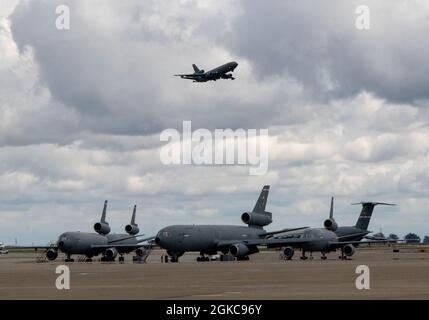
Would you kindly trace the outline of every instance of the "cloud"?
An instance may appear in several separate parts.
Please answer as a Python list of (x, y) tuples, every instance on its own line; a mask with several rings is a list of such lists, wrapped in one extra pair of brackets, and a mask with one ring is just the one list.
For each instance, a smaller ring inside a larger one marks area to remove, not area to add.
[[(152, 234), (167, 224), (186, 223), (223, 223), (240, 224), (240, 213), (252, 209), (262, 185), (272, 184), (268, 208), (274, 215), (273, 229), (306, 225), (319, 226), (328, 213), (330, 196), (336, 195), (336, 219), (342, 225), (355, 223), (359, 210), (348, 203), (365, 200), (398, 202), (400, 206), (393, 208), (377, 208), (371, 224), (373, 231), (383, 226), (385, 233), (428, 232), (425, 220), (429, 187), (428, 164), (429, 157), (427, 51), (427, 4), (423, 1), (370, 1), (371, 31), (360, 32), (354, 28), (355, 2), (265, 1), (126, 1), (65, 1), (71, 11), (71, 31), (60, 31), (55, 28), (55, 7), (64, 1), (41, 0), (17, 1), (1, 2), (0, 7), (0, 187), (1, 240), (12, 241), (16, 236), (22, 242), (48, 242), (65, 230), (91, 231), (92, 224), (99, 219), (103, 200), (109, 199), (109, 222), (118, 233), (128, 221), (133, 203), (138, 204), (138, 221), (145, 233)], [(163, 166), (159, 158), (161, 143), (158, 133), (168, 128), (182, 129), (183, 120), (192, 120), (192, 129), (239, 128), (270, 129), (269, 172), (262, 176), (248, 176), (248, 168), (241, 166)], [(191, 62), (206, 70), (230, 60), (237, 60), (236, 80), (202, 84), (175, 78), (172, 74), (191, 71)]]
[(261, 79), (275, 75), (292, 77), (301, 83), (316, 99), (328, 99), (350, 97), (364, 90), (372, 92), (389, 101), (413, 103), (428, 98), (429, 67), (425, 60), (429, 53), (429, 43), (425, 31), (429, 26), (427, 15), (429, 8), (426, 1), (365, 1), (370, 10), (370, 30), (360, 31), (355, 28), (355, 9), (363, 3), (356, 1), (299, 1), (270, 0), (262, 2), (258, 1), (241, 1), (241, 15), (233, 21), (228, 43), (233, 52), (250, 60)]

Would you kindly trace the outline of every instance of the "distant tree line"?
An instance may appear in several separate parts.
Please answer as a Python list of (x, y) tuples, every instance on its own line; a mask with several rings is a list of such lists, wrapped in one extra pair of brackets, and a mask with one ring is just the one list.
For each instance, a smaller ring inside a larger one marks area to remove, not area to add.
[(409, 234), (405, 235), (404, 240), (405, 238), (406, 243), (420, 243), (421, 241), (421, 239), (417, 234), (413, 233), (407, 233)]

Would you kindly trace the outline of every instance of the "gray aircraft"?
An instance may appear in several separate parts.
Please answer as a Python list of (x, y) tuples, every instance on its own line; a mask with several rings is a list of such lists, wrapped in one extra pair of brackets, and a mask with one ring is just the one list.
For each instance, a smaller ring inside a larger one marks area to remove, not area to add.
[[(201, 256), (197, 258), (197, 261), (210, 261), (206, 255), (216, 255), (220, 250), (224, 255), (229, 254), (237, 258), (237, 260), (248, 260), (250, 254), (258, 252), (257, 244), (262, 240), (275, 234), (289, 231), (298, 230), (303, 228), (284, 229), (279, 231), (269, 232), (265, 231), (263, 227), (272, 223), (272, 213), (265, 211), (270, 186), (264, 186), (256, 203), (254, 209), (250, 212), (246, 212), (241, 215), (242, 222), (249, 226), (221, 225), (175, 225), (166, 227), (160, 230), (155, 238), (155, 243), (166, 250), (172, 262), (178, 262), (178, 258), (186, 252), (199, 252)], [(254, 240), (255, 244), (248, 244), (248, 240)]]
[(367, 230), (373, 210), (376, 205), (394, 205), (394, 204), (371, 202), (362, 202), (357, 204), (362, 204), (362, 210), (355, 226), (338, 227), (333, 217), (333, 204), (334, 198), (331, 198), (330, 217), (324, 223), (324, 228), (308, 228), (301, 233), (294, 236), (289, 233), (282, 234), (278, 234), (272, 237), (266, 243), (268, 247), (272, 247), (285, 246), (283, 253), (287, 260), (291, 260), (294, 254), (294, 249), (299, 248), (302, 253), (301, 259), (307, 259), (306, 252), (320, 252), (322, 253), (321, 259), (325, 261), (327, 253), (341, 249), (341, 259), (346, 259), (355, 253), (355, 246), (364, 243), (368, 244), (373, 243), (384, 243), (389, 241), (385, 239), (375, 239), (368, 241), (360, 242), (370, 231)]
[(337, 236), (342, 238), (345, 241), (357, 241), (361, 240), (368, 235), (372, 231), (368, 231), (368, 228), (373, 211), (375, 206), (380, 205), (394, 206), (395, 204), (386, 203), (378, 202), (365, 202), (355, 203), (351, 205), (362, 205), (362, 208), (360, 214), (356, 223), (354, 226), (345, 226), (339, 227), (335, 220), (333, 216), (334, 199), (332, 196), (331, 201), (330, 214), (329, 219), (325, 220), (323, 226), (328, 230), (335, 232)]
[(109, 234), (111, 230), (106, 218), (107, 200), (105, 200), (101, 220), (93, 225), (96, 233), (80, 232), (65, 232), (60, 235), (56, 244), (47, 246), (15, 247), (18, 248), (23, 248), (46, 249), (46, 258), (51, 261), (55, 260), (58, 256), (58, 252), (60, 251), (66, 254), (65, 262), (73, 262), (72, 255), (84, 255), (87, 257), (86, 262), (92, 261), (92, 257), (102, 254), (102, 261), (114, 261), (117, 256), (120, 255), (119, 259), (120, 263), (124, 261), (123, 254), (135, 251), (136, 255), (143, 255), (145, 248), (144, 242), (153, 239), (153, 237), (139, 240), (136, 238), (143, 235), (138, 235), (139, 230), (137, 224), (135, 224), (135, 217), (136, 207), (135, 205), (132, 218), (130, 224), (125, 227), (127, 234)]
[(182, 79), (186, 79), (193, 80), (193, 82), (206, 82), (211, 80), (215, 81), (219, 79), (229, 79), (233, 80), (235, 79), (232, 74), (227, 72), (233, 72), (238, 65), (238, 63), (233, 61), (220, 66), (216, 68), (206, 72), (204, 70), (200, 70), (194, 63), (192, 66), (195, 72), (192, 74), (178, 74), (173, 76), (178, 76), (182, 78)]
[[(326, 254), (330, 252), (334, 252), (338, 249), (341, 249), (341, 254), (340, 258), (344, 260), (352, 256), (355, 252), (357, 246), (363, 243), (383, 243), (390, 242), (386, 240), (381, 241), (377, 240), (361, 242), (362, 241), (345, 241), (343, 237), (339, 237), (335, 232), (322, 228), (308, 228), (301, 233), (298, 237), (292, 238), (289, 236), (280, 236), (267, 239), (262, 243), (259, 240), (258, 244), (265, 244), (269, 248), (280, 247), (284, 247), (283, 254), (287, 260), (291, 260), (294, 254), (294, 249), (299, 248), (303, 254), (299, 257), (303, 260), (308, 259), (305, 252), (310, 252), (311, 255), (314, 252), (322, 252), (321, 260), (327, 259)], [(250, 245), (254, 244), (251, 239), (247, 244)]]

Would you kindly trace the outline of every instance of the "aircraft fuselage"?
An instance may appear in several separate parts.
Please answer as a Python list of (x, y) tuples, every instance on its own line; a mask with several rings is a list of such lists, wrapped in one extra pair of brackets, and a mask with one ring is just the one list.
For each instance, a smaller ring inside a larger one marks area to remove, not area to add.
[(96, 233), (74, 232), (65, 232), (59, 236), (58, 242), (58, 249), (62, 252), (68, 255), (77, 254), (86, 255), (89, 257), (95, 256), (103, 252), (105, 249), (96, 249), (91, 246), (96, 245), (108, 245), (108, 239), (106, 236)]
[(227, 225), (174, 225), (163, 228), (159, 231), (154, 241), (171, 255), (181, 256), (184, 252), (200, 252), (206, 254), (215, 254), (220, 250), (224, 249), (227, 253), (228, 247), (222, 248), (218, 246), (218, 241), (224, 241), (254, 239), (259, 239), (261, 235), (265, 233), (265, 229), (252, 227)]

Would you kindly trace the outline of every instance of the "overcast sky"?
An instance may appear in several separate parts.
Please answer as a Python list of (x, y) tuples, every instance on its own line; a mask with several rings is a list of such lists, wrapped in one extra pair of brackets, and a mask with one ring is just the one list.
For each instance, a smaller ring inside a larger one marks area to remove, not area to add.
[[(331, 194), (336, 197), (335, 215), (339, 225), (354, 225), (360, 208), (349, 203), (366, 200), (398, 203), (398, 207), (377, 207), (370, 225), (371, 231), (403, 234), (412, 230), (422, 236), (429, 233), (429, 37), (429, 2), (425, 0), (330, 1), (246, 0), (93, 0), (2, 0), (0, 4), (0, 241), (43, 244), (67, 230), (91, 231), (101, 212), (104, 199), (109, 199), (108, 219), (114, 231), (121, 232), (128, 221), (134, 204), (138, 205), (138, 224), (149, 236), (167, 224), (199, 223), (240, 224), (240, 213), (252, 209), (263, 184), (272, 185), (267, 210), (274, 212), (274, 222), (268, 229), (303, 226), (320, 227), (328, 214)], [(183, 120), (191, 120), (193, 128), (269, 129), (269, 169), (266, 175), (249, 176), (247, 167), (165, 166), (160, 162), (160, 132), (168, 128), (181, 128)], [(237, 61), (236, 79), (196, 84), (176, 77), (172, 74), (192, 72), (192, 62), (206, 70), (232, 60)], [(71, 15), (71, 30), (57, 30), (55, 8), (61, 4), (68, 4)], [(370, 9), (370, 31), (355, 28), (356, 6), (366, 4)]]

